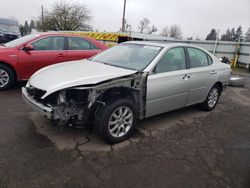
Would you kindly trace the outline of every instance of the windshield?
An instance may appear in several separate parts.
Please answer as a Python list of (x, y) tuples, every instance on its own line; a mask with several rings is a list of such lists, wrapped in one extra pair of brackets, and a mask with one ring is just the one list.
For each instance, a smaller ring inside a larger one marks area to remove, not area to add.
[(30, 34), (32, 35), (27, 35), (25, 36), (12, 41), (4, 44), (4, 46), (9, 47), (15, 47), (27, 42), (39, 36), (39, 34)]
[(129, 69), (138, 70), (142, 70), (146, 68), (161, 50), (163, 48), (156, 46), (147, 45), (141, 44), (133, 44), (125, 43), (120, 45), (119, 45), (109, 49), (91, 59), (93, 61), (103, 63), (110, 65)]
[(19, 27), (16, 25), (10, 25), (0, 24), (0, 31), (4, 32), (19, 33), (20, 33)]

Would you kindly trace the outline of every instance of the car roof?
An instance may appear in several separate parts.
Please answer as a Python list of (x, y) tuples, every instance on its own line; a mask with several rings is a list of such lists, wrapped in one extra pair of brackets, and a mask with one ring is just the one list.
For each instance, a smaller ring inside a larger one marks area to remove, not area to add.
[(56, 35), (65, 36), (71, 36), (84, 37), (88, 38), (88, 37), (75, 34), (66, 33), (60, 32), (55, 32), (57, 31), (53, 32), (43, 32), (39, 33), (41, 32), (37, 33), (38, 34), (41, 36), (52, 36)]
[(183, 46), (187, 46), (191, 47), (200, 48), (200, 47), (193, 45), (192, 45), (185, 43), (172, 42), (158, 41), (129, 41), (124, 43), (134, 44), (138, 44), (147, 45), (157, 46), (165, 48), (176, 47)]
[(164, 48), (182, 47), (190, 47), (199, 49), (207, 53), (210, 55), (210, 56), (214, 54), (212, 54), (207, 50), (198, 46), (192, 44), (186, 43), (173, 42), (159, 41), (128, 41), (124, 43), (131, 44), (136, 44), (149, 45), (156, 46)]
[(88, 40), (94, 42), (92, 41), (96, 41), (96, 40), (90, 37), (83, 35), (76, 34), (66, 33), (54, 31), (55, 32), (41, 32), (35, 33), (33, 34), (38, 34), (39, 39), (40, 37), (49, 36), (58, 36), (73, 37), (78, 37), (88, 39)]

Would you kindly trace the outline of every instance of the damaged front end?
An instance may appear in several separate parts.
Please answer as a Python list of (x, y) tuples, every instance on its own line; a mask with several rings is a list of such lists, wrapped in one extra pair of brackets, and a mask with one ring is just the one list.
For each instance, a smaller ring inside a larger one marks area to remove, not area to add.
[(56, 123), (62, 127), (66, 125), (83, 126), (90, 123), (94, 120), (95, 116), (97, 110), (100, 105), (105, 105), (110, 100), (121, 97), (129, 98), (134, 101), (138, 110), (139, 119), (143, 119), (145, 117), (146, 89), (147, 73), (139, 72), (138, 73), (131, 75), (106, 81), (96, 84), (87, 85), (81, 86), (76, 86), (57, 91), (49, 95), (44, 98), (46, 91), (41, 90), (27, 84), (27, 87), (22, 88), (23, 98), (32, 108), (41, 113), (46, 117)]

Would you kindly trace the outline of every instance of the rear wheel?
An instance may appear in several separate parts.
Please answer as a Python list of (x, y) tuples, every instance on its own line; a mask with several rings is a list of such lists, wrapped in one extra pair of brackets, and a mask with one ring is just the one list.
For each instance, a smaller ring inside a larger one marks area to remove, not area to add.
[(106, 140), (107, 142), (111, 144), (120, 142), (126, 139), (130, 136), (134, 129), (137, 123), (137, 113), (136, 108), (134, 104), (131, 100), (127, 99), (118, 99), (109, 104), (102, 106), (101, 107), (97, 112), (95, 120), (95, 127), (100, 136)]
[(7, 66), (2, 64), (0, 64), (0, 90), (4, 90), (9, 88), (12, 87), (15, 81), (15, 75), (13, 71)]
[(207, 101), (204, 101), (201, 105), (202, 109), (208, 111), (210, 111), (214, 109), (217, 104), (218, 101), (220, 96), (221, 91), (219, 86), (218, 85), (214, 85), (209, 92), (207, 97), (206, 100)]

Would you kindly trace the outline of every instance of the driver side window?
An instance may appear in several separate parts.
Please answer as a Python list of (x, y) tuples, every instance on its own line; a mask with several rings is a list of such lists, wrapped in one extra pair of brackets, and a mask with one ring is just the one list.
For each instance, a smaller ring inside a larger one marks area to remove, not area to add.
[(177, 48), (173, 48), (167, 51), (160, 60), (155, 67), (154, 72), (156, 73), (160, 73), (173, 71), (186, 69), (186, 62), (184, 48), (180, 47), (175, 47)]
[(52, 37), (46, 37), (32, 43), (32, 47), (33, 46), (35, 51), (53, 50), (63, 50), (64, 48), (64, 37), (58, 36), (54, 36)]

